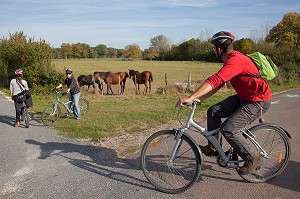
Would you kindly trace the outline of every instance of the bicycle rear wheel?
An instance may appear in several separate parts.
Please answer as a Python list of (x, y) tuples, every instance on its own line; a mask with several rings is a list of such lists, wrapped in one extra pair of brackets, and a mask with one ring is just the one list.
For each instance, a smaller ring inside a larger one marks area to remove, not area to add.
[[(80, 98), (79, 101), (80, 111), (80, 115), (83, 116), (89, 111), (89, 104), (88, 100), (84, 99), (85, 98)], [(76, 107), (75, 110), (76, 112)]]
[(290, 146), (289, 139), (284, 131), (280, 128), (274, 125), (259, 125), (249, 129), (250, 132), (255, 135), (255, 139), (265, 151), (267, 153), (267, 157), (263, 157), (264, 161), (262, 165), (260, 166), (250, 174), (242, 174), (237, 170), (238, 174), (244, 179), (250, 182), (256, 183), (269, 181), (279, 175), (286, 167), (290, 157)]
[(175, 132), (171, 130), (164, 130), (155, 133), (148, 138), (145, 143), (142, 149), (141, 156), (141, 164), (142, 170), (145, 176), (150, 182), (154, 186), (161, 191), (167, 193), (179, 193), (184, 191), (191, 187), (196, 181), (199, 177), (200, 173), (200, 155), (194, 143), (186, 136), (182, 135), (180, 144), (176, 152), (174, 159), (170, 162), (169, 158), (172, 152), (176, 142)]
[(52, 104), (48, 106), (43, 110), (42, 117), (42, 122), (46, 125), (50, 125), (55, 123), (56, 122), (57, 122), (61, 115), (61, 111), (60, 107), (56, 104), (54, 104), (56, 103)]

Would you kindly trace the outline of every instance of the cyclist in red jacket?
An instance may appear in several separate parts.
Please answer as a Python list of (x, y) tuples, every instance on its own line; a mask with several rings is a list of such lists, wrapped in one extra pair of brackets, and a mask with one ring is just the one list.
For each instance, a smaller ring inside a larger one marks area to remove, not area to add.
[[(263, 79), (259, 77), (259, 70), (249, 57), (237, 51), (233, 50), (233, 46), (234, 36), (229, 32), (222, 31), (217, 33), (211, 38), (211, 42), (214, 46), (213, 49), (218, 60), (224, 63), (222, 67), (218, 72), (211, 76), (191, 95), (187, 98), (182, 98), (178, 100), (176, 105), (183, 105), (184, 102), (190, 102), (195, 99), (202, 101), (216, 93), (225, 83), (229, 81), (236, 92), (236, 95), (231, 96), (209, 108), (207, 112), (207, 129), (210, 131), (220, 127), (222, 134), (228, 142), (245, 162), (243, 166), (238, 170), (242, 173), (250, 173), (258, 167), (262, 161), (261, 155), (255, 152), (252, 145), (248, 145), (240, 130), (258, 118), (269, 109), (272, 95), (268, 83)], [(199, 146), (205, 155), (218, 155), (218, 151), (209, 143), (205, 146)], [(222, 124), (221, 120), (222, 118), (227, 118)], [(219, 135), (214, 136), (219, 140)]]

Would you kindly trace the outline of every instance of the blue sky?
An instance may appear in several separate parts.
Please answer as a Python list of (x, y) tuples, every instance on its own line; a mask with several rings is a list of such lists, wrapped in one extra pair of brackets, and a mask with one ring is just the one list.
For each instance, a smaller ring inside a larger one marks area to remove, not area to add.
[(149, 48), (150, 44), (150, 39), (159, 35), (163, 35), (170, 39), (172, 44), (179, 44), (192, 38), (200, 38), (205, 39), (212, 34), (218, 31), (223, 30), (229, 31), (235, 35), (238, 39), (252, 36), (250, 32), (262, 30), (262, 27), (267, 25), (273, 27), (281, 21), (284, 14), (291, 12), (296, 12), (300, 13), (300, 0), (232, 0), (228, 1), (224, 0), (60, 0), (0, 0), (0, 34), (1, 38), (17, 31), (23, 31), (27, 36), (36, 38), (34, 40), (44, 39), (53, 47), (60, 47), (62, 43), (85, 43), (93, 47), (99, 44), (104, 44), (108, 47), (121, 48), (131, 44), (138, 44), (142, 49)]

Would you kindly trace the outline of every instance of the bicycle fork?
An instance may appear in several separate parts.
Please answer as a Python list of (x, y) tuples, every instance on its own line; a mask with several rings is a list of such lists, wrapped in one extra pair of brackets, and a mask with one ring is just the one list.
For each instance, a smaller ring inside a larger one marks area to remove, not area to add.
[(182, 143), (182, 135), (184, 131), (184, 129), (174, 129), (175, 133), (175, 135), (174, 139), (176, 140), (175, 145), (170, 156), (167, 160), (167, 164), (168, 164), (172, 163)]

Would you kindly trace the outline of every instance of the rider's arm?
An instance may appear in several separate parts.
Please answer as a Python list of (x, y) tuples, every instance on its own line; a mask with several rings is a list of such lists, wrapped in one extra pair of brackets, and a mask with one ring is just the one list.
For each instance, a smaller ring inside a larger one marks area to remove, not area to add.
[(196, 99), (200, 99), (198, 100), (202, 101), (215, 93), (218, 89), (218, 88), (213, 89), (213, 88), (209, 83), (205, 82), (194, 92), (194, 93), (187, 98), (182, 98), (177, 101), (176, 106), (183, 106), (183, 103), (188, 103)]
[(189, 102), (195, 99), (200, 99), (202, 101), (210, 96), (216, 92), (209, 83), (205, 82), (194, 92), (194, 93), (187, 98), (187, 102), (188, 100)]
[(62, 84), (61, 84), (57, 86), (56, 89), (57, 89), (63, 86)]

